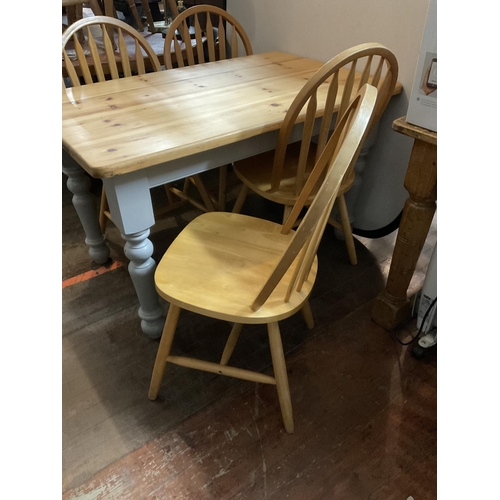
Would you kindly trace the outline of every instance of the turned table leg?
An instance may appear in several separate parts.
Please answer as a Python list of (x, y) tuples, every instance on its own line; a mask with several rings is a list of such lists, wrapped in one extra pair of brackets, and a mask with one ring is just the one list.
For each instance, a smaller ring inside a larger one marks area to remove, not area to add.
[(154, 248), (149, 238), (151, 228), (155, 222), (148, 180), (133, 173), (103, 179), (104, 186), (113, 222), (119, 230), (125, 242), (124, 252), (129, 261), (128, 270), (138, 298), (139, 304), (138, 314), (141, 321), (141, 328), (144, 333), (151, 338), (157, 338), (161, 336), (165, 320), (164, 311), (155, 288), (154, 277), (156, 263), (152, 257)]
[(136, 291), (140, 306), (138, 313), (141, 320), (141, 330), (152, 339), (160, 337), (163, 329), (165, 319), (163, 315), (163, 310), (154, 286), (154, 273), (156, 269), (156, 264), (152, 257), (153, 251), (153, 244), (148, 238), (151, 230), (148, 229), (134, 234), (121, 234), (126, 242), (124, 248), (125, 256), (130, 259), (128, 270)]
[(72, 202), (80, 220), (86, 236), (85, 242), (89, 248), (89, 254), (93, 261), (99, 264), (103, 264), (107, 262), (111, 253), (105, 242), (105, 238), (100, 229), (96, 207), (96, 200), (90, 191), (91, 181), (80, 166), (63, 149), (63, 164), (62, 169), (64, 173), (68, 177), (67, 186), (70, 191), (73, 195)]
[(424, 244), (436, 209), (437, 185), (437, 145), (415, 139), (405, 179), (405, 187), (409, 193), (409, 197), (405, 204), (394, 250), (386, 286), (384, 290), (376, 299), (372, 313), (372, 319), (379, 325), (388, 330), (392, 330), (408, 318), (410, 314), (410, 302), (407, 295), (407, 291), (419, 257)]

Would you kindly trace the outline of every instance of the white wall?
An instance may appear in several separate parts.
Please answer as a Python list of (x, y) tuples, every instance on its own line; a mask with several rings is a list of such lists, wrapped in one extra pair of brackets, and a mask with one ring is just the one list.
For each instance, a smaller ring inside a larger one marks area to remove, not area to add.
[(377, 230), (392, 222), (400, 212), (408, 195), (403, 183), (412, 143), (411, 139), (393, 131), (391, 125), (393, 120), (406, 114), (408, 102), (422, 40), (429, 0), (227, 0), (227, 10), (239, 20), (249, 35), (255, 53), (277, 50), (285, 51), (312, 58), (325, 62), (343, 50), (358, 44), (368, 42), (378, 42), (385, 45), (395, 53), (399, 64), (399, 80), (403, 86), (403, 93), (391, 101), (380, 123), (377, 144), (372, 148), (368, 158), (362, 187), (353, 214), (355, 228), (366, 230)]

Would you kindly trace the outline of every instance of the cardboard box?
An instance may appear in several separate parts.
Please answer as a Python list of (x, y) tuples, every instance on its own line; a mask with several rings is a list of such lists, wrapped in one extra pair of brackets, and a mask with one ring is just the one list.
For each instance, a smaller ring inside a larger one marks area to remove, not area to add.
[(406, 119), (408, 123), (437, 132), (437, 0), (430, 0), (421, 48), (414, 79)]

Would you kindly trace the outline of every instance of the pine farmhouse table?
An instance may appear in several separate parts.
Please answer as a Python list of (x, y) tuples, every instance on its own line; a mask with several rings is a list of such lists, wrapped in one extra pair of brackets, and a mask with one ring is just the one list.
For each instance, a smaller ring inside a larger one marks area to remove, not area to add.
[[(73, 203), (84, 229), (90, 256), (97, 263), (105, 263), (109, 257), (109, 249), (99, 228), (95, 199), (89, 190), (90, 182), (85, 172), (94, 178), (102, 179), (112, 218), (125, 241), (124, 251), (130, 261), (128, 269), (138, 297), (142, 331), (151, 338), (160, 337), (164, 322), (164, 312), (154, 285), (155, 262), (152, 258), (153, 246), (148, 237), (155, 222), (150, 192), (151, 188), (230, 163), (274, 148), (281, 123), (289, 105), (308, 79), (322, 66), (322, 62), (282, 52), (270, 52), (210, 63), (70, 88), (62, 90), (62, 152), (63, 172), (68, 176), (67, 187), (73, 194)], [(299, 132), (291, 139), (297, 141)], [(402, 91), (398, 84), (395, 93)]]

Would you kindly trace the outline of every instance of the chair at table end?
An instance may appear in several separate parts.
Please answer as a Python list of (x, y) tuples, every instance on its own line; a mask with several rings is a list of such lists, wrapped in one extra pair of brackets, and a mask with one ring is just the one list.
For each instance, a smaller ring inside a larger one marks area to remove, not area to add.
[[(276, 386), (284, 427), (289, 434), (294, 431), (293, 411), (279, 322), (301, 310), (308, 328), (314, 325), (309, 299), (318, 271), (318, 266), (316, 253), (331, 210), (345, 175), (356, 161), (376, 106), (377, 89), (366, 83), (348, 106), (314, 166), (284, 225), (238, 213), (214, 212), (202, 214), (186, 226), (169, 247), (158, 265), (155, 275), (155, 285), (160, 296), (170, 304), (167, 318), (154, 365), (148, 396), (152, 401), (157, 398), (168, 363), (184, 367)], [(177, 325), (182, 309), (233, 324), (219, 363), (186, 356), (170, 354)], [(274, 373), (269, 375), (228, 364), (244, 324), (266, 324)], [(312, 192), (317, 193), (295, 232), (293, 228)]]
[[(321, 155), (337, 119), (345, 112), (355, 94), (366, 82), (378, 88), (378, 96), (370, 130), (375, 126), (393, 94), (397, 82), (398, 66), (395, 56), (389, 49), (378, 43), (365, 43), (343, 51), (322, 66), (308, 82), (290, 105), (280, 129), (278, 142), (275, 150), (239, 161), (234, 163), (234, 172), (242, 182), (242, 187), (233, 207), (233, 213), (240, 213), (248, 193), (253, 192), (273, 202), (283, 205), (283, 220), (285, 220), (303, 187), (317, 159)], [(328, 220), (330, 224), (343, 231), (350, 261), (353, 265), (357, 263), (357, 258), (350, 220), (344, 195), (353, 187), (355, 179), (354, 167), (347, 172), (340, 189), (336, 204), (340, 217), (340, 221), (332, 217)], [(297, 143), (289, 144), (293, 127), (303, 120), (302, 137)], [(325, 110), (318, 124), (317, 112), (320, 108)], [(312, 193), (308, 203), (314, 198), (315, 193)]]

